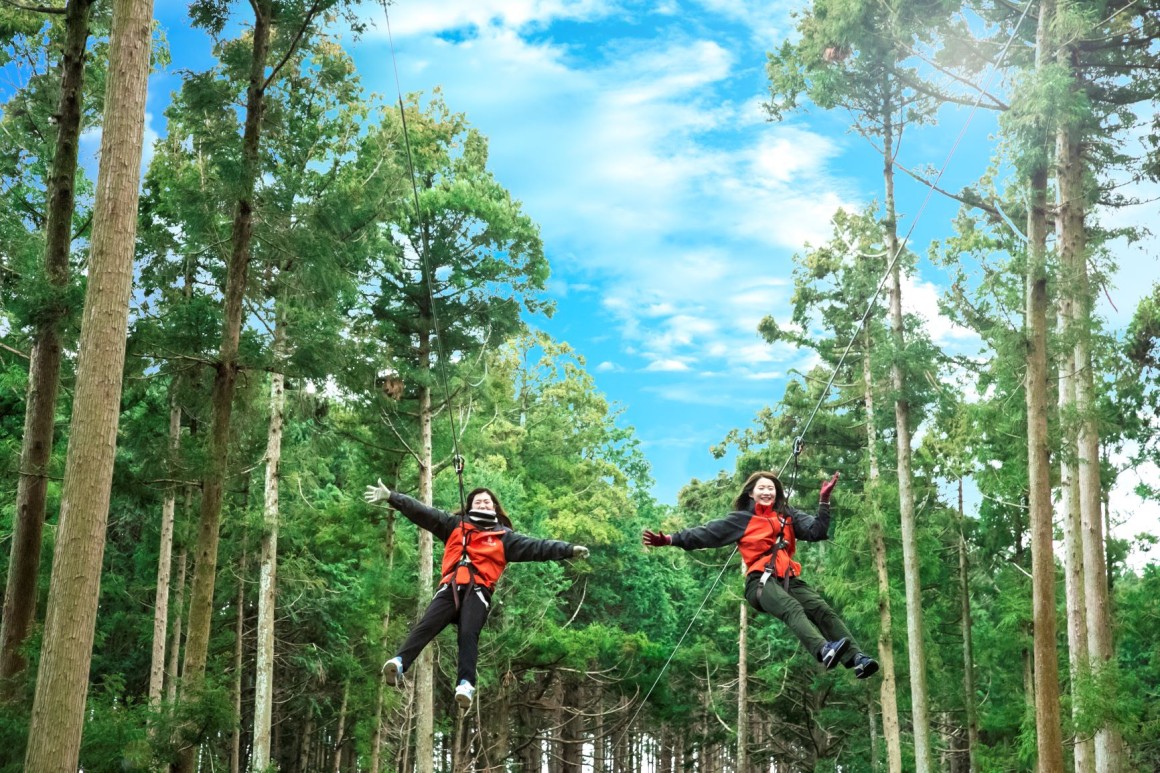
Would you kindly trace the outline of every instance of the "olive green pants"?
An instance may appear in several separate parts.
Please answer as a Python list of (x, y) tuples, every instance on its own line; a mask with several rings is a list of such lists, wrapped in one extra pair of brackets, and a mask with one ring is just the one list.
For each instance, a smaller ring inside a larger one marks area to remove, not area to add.
[(799, 639), (806, 650), (815, 658), (824, 643), (846, 638), (849, 644), (842, 662), (849, 668), (852, 664), (854, 655), (860, 651), (860, 647), (844, 623), (818, 592), (797, 577), (790, 578), (788, 593), (778, 578), (770, 577), (758, 598), (760, 572), (753, 572), (747, 577), (745, 596), (752, 607), (777, 617), (784, 622)]

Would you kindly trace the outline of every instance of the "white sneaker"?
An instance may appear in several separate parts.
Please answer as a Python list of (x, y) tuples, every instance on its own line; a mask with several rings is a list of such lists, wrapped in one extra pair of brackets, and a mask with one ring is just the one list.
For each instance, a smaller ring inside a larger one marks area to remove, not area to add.
[(400, 657), (396, 656), (385, 663), (382, 670), (388, 684), (394, 686), (400, 684), (402, 680), (403, 668), (403, 664)]
[(458, 685), (455, 691), (455, 699), (457, 703), (462, 710), (467, 711), (471, 706), (475, 689), (471, 683), (465, 680), (461, 680)]

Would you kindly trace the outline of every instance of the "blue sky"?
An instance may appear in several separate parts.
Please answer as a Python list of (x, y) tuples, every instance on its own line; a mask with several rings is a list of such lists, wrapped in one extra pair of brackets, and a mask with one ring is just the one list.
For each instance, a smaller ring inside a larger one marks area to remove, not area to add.
[[(836, 207), (861, 207), (881, 194), (881, 165), (867, 142), (847, 131), (847, 116), (812, 111), (780, 124), (767, 123), (759, 105), (766, 96), (765, 54), (792, 33), (792, 3), (781, 0), (672, 0), (650, 3), (595, 0), (399, 0), (389, 10), (402, 91), (443, 90), (445, 101), (489, 137), (492, 169), (540, 226), (552, 269), (550, 291), (558, 313), (535, 323), (583, 355), (601, 391), (626, 409), (625, 421), (635, 427), (652, 464), (658, 500), (673, 503), (682, 484), (730, 468), (707, 450), (733, 428), (746, 426), (759, 408), (779, 401), (789, 372), (809, 367), (811, 356), (786, 346), (767, 346), (756, 333), (757, 321), (767, 314), (784, 315), (790, 294), (791, 256), (808, 241), (823, 242)], [(182, 70), (210, 65), (206, 38), (188, 28), (185, 1), (161, 0), (156, 13), (170, 40), (174, 63), (150, 82), (150, 132), (164, 133), (163, 112)], [(1102, 311), (1121, 327), (1160, 275), (1155, 238), (1121, 251), (1122, 270), (1107, 290), (1117, 309), (1101, 297)], [(367, 89), (395, 101), (395, 77), (381, 8), (370, 2), (361, 11), (374, 26), (360, 39), (345, 38)], [(975, 342), (938, 316), (935, 304), (943, 274), (925, 262), (904, 290), (905, 305), (928, 318), (935, 341), (968, 352)], [(969, 112), (959, 108), (945, 110), (938, 125), (908, 132), (899, 159), (909, 167), (940, 166)], [(993, 143), (994, 117), (980, 111), (942, 181), (952, 191), (975, 179), (986, 166)], [(919, 221), (911, 248), (923, 255), (930, 240), (947, 235), (957, 205), (935, 197)], [(897, 202), (905, 230), (928, 192), (900, 176)], [(1146, 222), (1155, 217), (1155, 204), (1111, 214), (1116, 222)]]

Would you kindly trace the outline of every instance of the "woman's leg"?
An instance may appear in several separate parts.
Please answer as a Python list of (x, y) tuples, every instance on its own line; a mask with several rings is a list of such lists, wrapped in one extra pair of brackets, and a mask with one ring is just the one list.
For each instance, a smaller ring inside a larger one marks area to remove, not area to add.
[(817, 657), (820, 650), (826, 642), (826, 638), (809, 618), (798, 600), (786, 592), (777, 580), (771, 578), (762, 589), (759, 582), (755, 580), (748, 582), (746, 588), (746, 597), (751, 605), (782, 620), (799, 639), (803, 646), (811, 656)]
[(458, 625), (458, 634), (459, 656), (457, 681), (466, 680), (474, 686), (476, 682), (476, 667), (478, 655), (478, 645), (480, 634), (488, 616), (490, 607), (491, 592), (484, 588), (477, 586), (463, 594)]
[(855, 656), (861, 649), (846, 625), (838, 615), (827, 603), (819, 593), (799, 578), (790, 578), (789, 594), (798, 601), (805, 613), (826, 639), (833, 641), (844, 638), (848, 640), (848, 646), (842, 662), (848, 666), (852, 663)]
[(412, 630), (396, 655), (401, 658), (404, 672), (408, 668), (422, 650), (442, 629), (455, 620), (457, 613), (449, 585), (441, 585), (420, 620)]

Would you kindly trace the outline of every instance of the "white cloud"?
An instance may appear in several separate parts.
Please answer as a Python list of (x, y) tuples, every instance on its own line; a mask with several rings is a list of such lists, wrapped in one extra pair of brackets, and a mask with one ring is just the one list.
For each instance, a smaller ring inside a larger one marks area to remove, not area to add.
[(596, 366), (596, 372), (621, 372), (625, 369), (617, 363), (605, 360), (600, 363)]
[[(389, 10), (392, 33), (396, 36), (437, 34), (459, 29), (480, 27), (521, 28), (531, 24), (540, 25), (559, 20), (591, 20), (607, 14), (614, 4), (599, 0), (441, 0), (437, 3), (423, 2), (403, 2), (392, 5)], [(376, 2), (367, 4), (363, 14), (376, 23), (384, 21), (382, 7)]]
[(646, 372), (678, 372), (687, 371), (690, 369), (688, 365), (681, 361), (673, 359), (660, 359), (651, 361), (648, 366), (643, 369)]
[[(768, 2), (710, 2), (706, 9), (731, 21), (730, 33), (714, 34), (693, 24), (676, 29), (686, 11), (662, 18), (654, 7), (626, 20), (640, 28), (596, 46), (521, 34), (525, 27), (563, 19), (583, 22), (614, 11), (610, 2), (516, 2), (455, 0), (392, 13), (403, 91), (412, 91), (440, 83), (450, 109), (463, 112), (489, 138), (492, 167), (540, 226), (554, 271), (553, 290), (563, 299), (577, 281), (601, 286), (599, 313), (613, 318), (623, 354), (638, 354), (649, 373), (784, 371), (786, 359), (801, 358), (790, 346), (768, 347), (755, 333), (759, 320), (771, 313), (783, 321), (789, 298), (789, 252), (828, 236), (833, 210), (856, 200), (854, 183), (844, 181), (831, 167), (843, 152), (845, 139), (831, 140), (796, 123), (767, 124), (760, 106), (765, 96), (752, 56), (728, 34), (771, 14)], [(394, 93), (393, 78), (381, 84)]]
[(707, 10), (735, 20), (749, 28), (758, 45), (768, 49), (792, 31), (792, 20), (789, 13), (797, 8), (794, 4), (767, 0), (700, 0), (700, 4)]
[(902, 303), (904, 312), (917, 315), (924, 320), (927, 332), (935, 343), (941, 346), (952, 346), (960, 352), (970, 345), (981, 343), (981, 339), (975, 331), (962, 327), (943, 315), (938, 308), (938, 301), (942, 291), (935, 285), (910, 276), (904, 276), (902, 282)]

